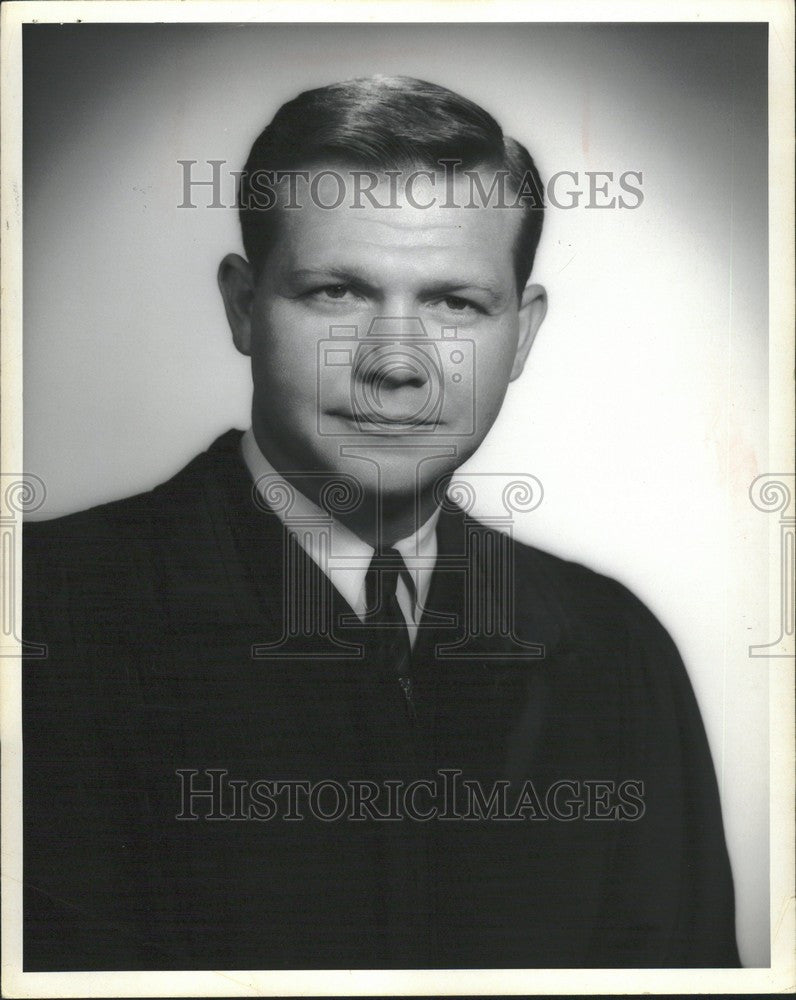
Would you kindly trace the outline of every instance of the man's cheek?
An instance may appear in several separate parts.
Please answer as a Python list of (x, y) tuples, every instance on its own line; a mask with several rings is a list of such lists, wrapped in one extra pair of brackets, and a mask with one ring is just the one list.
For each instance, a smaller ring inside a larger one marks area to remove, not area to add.
[(508, 379), (513, 357), (500, 342), (494, 341), (475, 345), (473, 370), (474, 380), (478, 388), (478, 395), (486, 393), (493, 395), (501, 391)]

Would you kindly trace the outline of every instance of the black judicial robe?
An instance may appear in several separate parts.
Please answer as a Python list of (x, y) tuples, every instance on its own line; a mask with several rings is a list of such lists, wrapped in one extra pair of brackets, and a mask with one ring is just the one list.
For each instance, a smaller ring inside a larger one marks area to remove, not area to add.
[[(168, 482), (146, 494), (24, 528), (24, 639), (48, 650), (23, 659), (24, 970), (737, 966), (733, 891), (713, 766), (692, 689), (674, 644), (649, 611), (621, 584), (480, 526), (461, 511), (443, 511), (438, 527), (439, 557), (412, 661), (414, 719), (395, 676), (351, 630), (332, 656), (321, 616), (285, 639), (286, 599), (295, 578), (303, 589), (320, 585), (314, 565), (300, 550), (287, 557), (284, 529), (275, 514), (257, 507), (239, 450), (240, 432), (230, 430)], [(475, 606), (473, 581), (487, 573), (485, 551), (509, 553), (513, 630), (504, 630)], [(246, 812), (256, 782), (305, 782), (326, 789), (312, 808), (293, 802), (302, 819), (287, 819), (281, 798), (272, 817)], [(330, 819), (358, 782), (406, 790), (414, 780), (438, 783), (417, 787), (412, 816), (390, 807)], [(431, 793), (455, 773), (481, 790), (481, 805), (461, 789), (442, 802)], [(225, 781), (218, 800), (197, 796), (184, 805), (185, 781), (194, 791)], [(475, 528), (482, 556), (462, 566)], [(335, 612), (348, 610), (335, 593)]]

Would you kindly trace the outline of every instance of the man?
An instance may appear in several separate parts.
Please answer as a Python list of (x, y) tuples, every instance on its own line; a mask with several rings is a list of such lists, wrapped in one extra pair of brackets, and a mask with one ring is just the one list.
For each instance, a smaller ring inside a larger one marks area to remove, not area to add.
[(480, 445), (523, 366), (546, 312), (545, 292), (529, 279), (542, 225), (539, 176), (531, 158), (484, 110), (442, 87), (407, 78), (375, 78), (311, 90), (282, 107), (255, 143), (241, 181), (240, 208), (246, 256), (225, 256), (218, 277), (235, 345), (251, 358), (254, 387), (251, 430), (227, 432), (172, 480), (148, 493), (26, 529), (24, 635), (47, 646), (47, 658), (25, 663), (25, 969), (72, 969), (735, 966), (732, 886), (715, 779), (698, 709), (677, 650), (653, 616), (622, 585), (527, 546), (471, 518), (444, 495), (452, 474)]

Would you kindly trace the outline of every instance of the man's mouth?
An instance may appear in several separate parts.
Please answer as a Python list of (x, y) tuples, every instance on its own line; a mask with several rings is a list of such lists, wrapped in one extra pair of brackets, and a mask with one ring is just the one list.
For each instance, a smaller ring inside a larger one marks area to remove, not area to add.
[(370, 432), (426, 430), (439, 427), (441, 421), (433, 419), (422, 419), (412, 414), (391, 414), (387, 416), (374, 413), (365, 413), (355, 414), (349, 411), (331, 411), (328, 415), (336, 418), (353, 429), (360, 432)]

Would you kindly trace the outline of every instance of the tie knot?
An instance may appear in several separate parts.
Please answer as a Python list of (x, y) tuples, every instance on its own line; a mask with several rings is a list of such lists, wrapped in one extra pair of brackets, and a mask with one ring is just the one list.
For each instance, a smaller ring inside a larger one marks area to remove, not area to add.
[(369, 613), (382, 607), (396, 596), (398, 577), (402, 577), (406, 584), (413, 602), (415, 598), (415, 589), (413, 580), (400, 553), (394, 547), (375, 551), (368, 568), (365, 580), (365, 587), (367, 607)]

